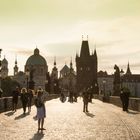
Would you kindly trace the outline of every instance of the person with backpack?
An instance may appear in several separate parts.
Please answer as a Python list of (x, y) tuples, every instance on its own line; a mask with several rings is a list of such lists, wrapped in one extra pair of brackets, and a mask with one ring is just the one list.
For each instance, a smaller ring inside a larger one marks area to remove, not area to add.
[(89, 96), (89, 92), (87, 91), (90, 89), (86, 88), (88, 89), (84, 88), (83, 93), (83, 112), (89, 112), (88, 109)]
[(24, 116), (26, 112), (26, 108), (28, 103), (28, 94), (26, 88), (22, 88), (21, 91), (21, 99), (23, 110), (23, 111)]
[(43, 127), (44, 123), (44, 119), (46, 116), (46, 111), (44, 102), (43, 97), (43, 92), (40, 90), (38, 90), (36, 99), (35, 100), (35, 105), (37, 109), (37, 113), (38, 125), (38, 133), (40, 129), (42, 131), (46, 129), (44, 128)]

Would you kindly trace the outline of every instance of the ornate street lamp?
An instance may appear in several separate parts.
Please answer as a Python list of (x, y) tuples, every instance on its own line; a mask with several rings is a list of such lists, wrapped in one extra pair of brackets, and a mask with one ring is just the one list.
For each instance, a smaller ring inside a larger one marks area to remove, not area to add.
[(123, 76), (124, 72), (122, 68), (120, 72), (121, 84), (121, 90), (123, 87)]
[(29, 80), (30, 73), (28, 69), (27, 69), (25, 73), (27, 82), (26, 85), (27, 83), (27, 92), (28, 90), (29, 86), (28, 82), (29, 84), (28, 80)]

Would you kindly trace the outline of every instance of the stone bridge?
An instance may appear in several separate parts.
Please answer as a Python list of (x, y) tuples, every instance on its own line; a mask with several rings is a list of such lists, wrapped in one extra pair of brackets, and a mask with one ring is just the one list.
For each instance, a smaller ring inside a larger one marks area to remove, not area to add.
[(47, 129), (40, 133), (37, 132), (37, 120), (33, 119), (36, 114), (36, 107), (32, 105), (32, 110), (30, 114), (27, 111), (26, 115), (23, 115), (23, 110), (19, 109), (14, 113), (11, 111), (5, 112), (0, 114), (0, 139), (3, 140), (60, 140), (140, 140), (140, 116), (139, 112), (135, 111), (129, 110), (129, 112), (123, 112), (121, 108), (111, 104), (105, 103), (99, 100), (93, 99), (93, 103), (89, 103), (89, 113), (84, 113), (82, 108), (83, 106), (82, 98), (78, 98), (78, 102), (70, 103), (66, 101), (65, 103), (61, 103), (59, 99), (55, 99), (45, 102), (47, 115), (45, 121), (44, 127)]

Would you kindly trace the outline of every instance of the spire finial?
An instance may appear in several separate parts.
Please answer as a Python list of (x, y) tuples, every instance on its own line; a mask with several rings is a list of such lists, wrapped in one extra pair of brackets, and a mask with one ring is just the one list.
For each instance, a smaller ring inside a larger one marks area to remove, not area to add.
[(83, 40), (83, 34), (82, 36), (82, 42)]
[(131, 75), (132, 74), (130, 69), (129, 62), (128, 60), (127, 70), (126, 73), (127, 75)]
[(72, 66), (72, 56), (71, 59), (70, 66)]
[(54, 66), (56, 66), (56, 55), (54, 58)]
[(88, 39), (88, 34), (87, 36), (87, 41)]
[(17, 55), (15, 55), (15, 65), (17, 65)]
[(96, 51), (96, 42), (95, 40), (94, 48)]

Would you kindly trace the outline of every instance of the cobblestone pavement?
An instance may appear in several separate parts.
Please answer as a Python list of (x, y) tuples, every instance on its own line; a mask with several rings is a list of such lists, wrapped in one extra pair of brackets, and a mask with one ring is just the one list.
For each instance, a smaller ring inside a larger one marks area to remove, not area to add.
[(18, 111), (13, 114), (11, 111), (0, 114), (0, 140), (42, 140), (40, 139), (49, 140), (140, 140), (140, 113), (130, 110), (129, 113), (123, 112), (121, 108), (118, 107), (111, 104), (104, 103), (98, 100), (93, 100), (93, 103), (89, 103), (89, 113), (86, 114), (82, 112), (82, 99), (78, 98), (78, 103), (70, 103), (68, 102), (62, 103), (57, 99), (51, 100), (46, 102), (47, 117), (46, 116), (44, 127), (47, 129), (40, 133), (37, 132), (37, 120), (34, 120), (34, 116), (36, 115), (36, 110), (35, 106), (32, 107), (32, 111), (29, 116), (28, 112), (25, 117), (22, 113), (23, 113), (22, 109), (16, 110)]

